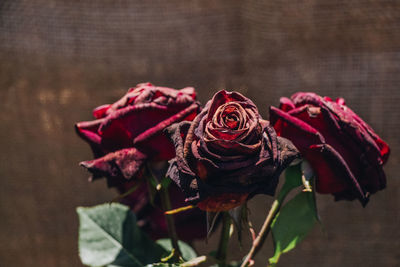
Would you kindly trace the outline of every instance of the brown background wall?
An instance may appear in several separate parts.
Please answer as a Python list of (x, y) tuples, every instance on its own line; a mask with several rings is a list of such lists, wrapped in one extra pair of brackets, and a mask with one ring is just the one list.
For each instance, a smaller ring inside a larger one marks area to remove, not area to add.
[[(280, 96), (288, 96), (298, 90), (313, 90), (323, 95), (345, 97), (348, 104), (368, 122), (392, 146), (392, 154), (387, 166), (388, 188), (372, 197), (368, 207), (364, 209), (356, 202), (333, 202), (331, 196), (319, 196), (318, 202), (324, 228), (317, 227), (298, 249), (282, 257), (281, 266), (396, 266), (400, 264), (399, 164), (400, 140), (400, 1), (320, 1), (314, 0), (292, 1), (210, 1), (206, 0), (190, 1), (119, 1), (1, 0), (0, 5), (0, 261), (0, 266), (80, 266), (77, 254), (77, 217), (74, 210), (77, 205), (92, 205), (109, 201), (116, 193), (107, 189), (104, 182), (86, 183), (87, 174), (77, 166), (78, 162), (91, 157), (89, 147), (74, 134), (73, 122), (90, 119), (91, 108), (116, 100), (131, 86), (144, 81), (174, 87), (195, 86), (203, 104), (218, 89), (226, 88), (242, 92), (255, 101), (264, 117), (268, 118), (268, 106), (277, 104)], [(258, 196), (252, 202), (252, 218), (258, 228), (272, 199)], [(257, 259), (262, 267), (272, 252), (270, 241)], [(248, 249), (239, 250), (236, 243), (230, 249), (243, 255)], [(201, 251), (209, 250), (203, 242), (196, 242)], [(243, 247), (250, 245), (247, 239)]]

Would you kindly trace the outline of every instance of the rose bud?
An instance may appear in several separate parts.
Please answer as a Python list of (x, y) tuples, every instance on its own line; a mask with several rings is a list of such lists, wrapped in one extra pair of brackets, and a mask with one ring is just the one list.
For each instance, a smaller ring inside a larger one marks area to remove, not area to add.
[(200, 209), (212, 212), (229, 210), (240, 205), (256, 194), (260, 193), (273, 195), (278, 182), (279, 175), (299, 153), (290, 141), (276, 136), (274, 129), (270, 126), (268, 121), (262, 119), (254, 103), (239, 93), (235, 92), (228, 92), (224, 90), (216, 93), (203, 110), (192, 122), (184, 122), (171, 126), (167, 130), (176, 147), (176, 158), (170, 161), (170, 167), (167, 174), (181, 189), (186, 197), (186, 202), (197, 205)]
[(119, 100), (113, 104), (104, 105), (94, 109), (93, 114), (96, 120), (76, 123), (75, 127), (79, 136), (89, 143), (95, 156), (94, 160), (81, 162), (81, 165), (88, 169), (92, 174), (91, 180), (105, 176), (110, 187), (114, 186), (141, 174), (144, 163), (150, 161), (163, 161), (171, 159), (175, 156), (174, 146), (163, 133), (164, 129), (172, 124), (186, 120), (192, 120), (198, 113), (200, 108), (199, 103), (195, 101), (196, 95), (193, 87), (189, 87), (179, 90), (163, 87), (158, 87), (148, 83), (142, 83), (131, 89)]
[(278, 135), (285, 137), (292, 141), (300, 151), (302, 155), (310, 164), (316, 176), (316, 191), (323, 194), (333, 194), (336, 200), (346, 199), (351, 200), (358, 198), (365, 207), (368, 200), (368, 196), (384, 188), (386, 184), (386, 178), (382, 167), (387, 161), (390, 150), (387, 144), (358, 116), (352, 110), (346, 106), (343, 97), (333, 101), (327, 97), (322, 97), (314, 93), (306, 93), (300, 92), (293, 95), (291, 99), (281, 98), (280, 110), (271, 106), (270, 113), (270, 119)]

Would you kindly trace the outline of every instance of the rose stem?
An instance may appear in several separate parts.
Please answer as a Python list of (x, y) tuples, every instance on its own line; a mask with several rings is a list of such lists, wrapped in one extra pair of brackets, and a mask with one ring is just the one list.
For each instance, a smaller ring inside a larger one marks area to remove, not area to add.
[[(178, 244), (178, 239), (174, 221), (173, 216), (174, 215), (165, 214), (165, 218), (166, 218), (169, 236), (170, 237), (172, 246), (174, 250), (173, 253), (173, 257), (179, 259), (180, 255), (181, 255)], [(161, 189), (161, 194), (160, 194), (162, 206), (164, 212), (171, 210), (171, 203), (168, 191), (168, 188), (167, 188), (163, 186)]]
[(282, 204), (287, 195), (290, 191), (292, 189), (284, 187), (283, 187), (276, 200), (275, 199), (263, 224), (261, 229), (256, 238), (253, 242), (252, 246), (244, 261), (243, 262), (240, 267), (246, 267), (249, 263), (254, 257), (256, 255), (263, 245), (265, 240), (269, 233), (271, 226), (271, 224), (276, 215), (279, 211)]
[[(166, 219), (168, 231), (168, 234), (171, 240), (171, 242), (173, 249), (172, 257), (179, 261), (179, 259), (181, 255), (178, 243), (178, 239), (174, 221), (173, 215), (171, 215), (165, 214), (165, 212), (171, 210), (171, 203), (169, 194), (168, 190), (168, 186), (163, 186), (160, 182), (157, 186), (156, 190), (160, 192), (161, 204), (163, 212), (164, 211), (164, 215)], [(146, 165), (148, 173), (151, 175), (150, 179), (153, 179), (154, 181), (158, 181), (150, 166)]]
[(218, 261), (219, 266), (222, 267), (226, 266), (226, 260), (228, 244), (230, 235), (230, 231), (231, 221), (230, 216), (228, 212), (223, 212), (223, 222), (221, 232), (216, 258)]

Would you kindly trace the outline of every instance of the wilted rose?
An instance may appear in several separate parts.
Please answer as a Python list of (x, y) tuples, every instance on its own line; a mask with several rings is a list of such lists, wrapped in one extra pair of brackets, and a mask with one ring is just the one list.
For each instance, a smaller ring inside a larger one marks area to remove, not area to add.
[[(119, 100), (113, 104), (109, 104), (98, 107), (92, 112), (96, 120), (76, 123), (75, 127), (79, 136), (89, 143), (95, 156), (94, 160), (85, 161), (80, 163), (92, 173), (92, 180), (105, 176), (109, 186), (116, 186), (121, 193), (125, 193), (133, 187), (139, 186), (134, 192), (123, 198), (121, 202), (130, 206), (137, 216), (139, 225), (155, 239), (167, 236), (167, 227), (163, 211), (157, 205), (152, 205), (146, 181), (140, 178), (144, 175), (144, 164), (159, 164), (174, 157), (176, 152), (170, 140), (164, 135), (163, 130), (171, 124), (185, 120), (192, 120), (198, 114), (200, 107), (193, 87), (189, 87), (179, 90), (163, 87), (158, 87), (146, 82), (132, 88)], [(188, 230), (188, 225), (198, 225), (201, 230), (205, 228), (204, 214), (197, 210), (188, 211), (174, 216), (179, 237), (183, 240), (188, 241), (205, 236), (205, 232)], [(172, 204), (174, 208), (184, 206), (184, 197), (176, 186), (170, 186)]]
[(199, 112), (199, 103), (195, 101), (196, 95), (193, 87), (188, 87), (180, 90), (164, 87), (158, 87), (148, 83), (143, 83), (131, 88), (121, 99), (114, 103), (101, 106), (94, 109), (93, 115), (96, 119), (92, 121), (78, 122), (75, 127), (79, 136), (89, 143), (96, 159), (82, 162), (81, 165), (88, 169), (92, 174), (92, 179), (106, 176), (109, 186), (115, 186), (135, 176), (139, 176), (145, 162), (169, 160), (175, 156), (174, 146), (163, 133), (164, 129), (172, 124), (186, 120), (192, 120)]
[(182, 189), (186, 196), (186, 201), (195, 204), (201, 209), (209, 211), (217, 211), (228, 210), (240, 205), (257, 193), (273, 195), (281, 172), (299, 154), (290, 141), (276, 136), (274, 129), (270, 126), (268, 121), (262, 119), (256, 107), (252, 101), (237, 92), (227, 92), (223, 90), (218, 92), (207, 104), (201, 113), (191, 122), (184, 122), (171, 126), (168, 131), (175, 145), (176, 151), (176, 158), (170, 161), (170, 168), (167, 175)]
[(388, 145), (358, 116), (349, 108), (345, 104), (344, 99), (340, 98), (334, 101), (327, 97), (322, 97), (314, 93), (306, 93), (300, 92), (293, 95), (291, 99), (281, 98), (280, 110), (271, 106), (270, 115), (271, 121), (278, 135), (285, 137), (292, 141), (311, 165), (317, 177), (316, 182), (316, 188), (318, 193), (329, 193), (334, 195), (336, 200), (345, 199), (351, 200), (357, 198), (365, 205), (368, 201), (368, 195), (385, 188), (386, 182), (383, 166), (387, 160), (390, 152)]

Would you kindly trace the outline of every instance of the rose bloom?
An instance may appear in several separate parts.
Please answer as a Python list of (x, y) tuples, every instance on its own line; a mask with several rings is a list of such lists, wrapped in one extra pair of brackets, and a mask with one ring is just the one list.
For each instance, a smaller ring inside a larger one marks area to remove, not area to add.
[[(75, 125), (76, 131), (81, 138), (88, 142), (92, 149), (95, 159), (79, 163), (92, 173), (91, 180), (106, 176), (108, 185), (117, 187), (121, 193), (128, 191), (132, 186), (139, 185), (138, 189), (125, 198), (122, 202), (131, 206), (132, 210), (137, 214), (139, 223), (155, 237), (166, 236), (166, 224), (162, 211), (152, 206), (146, 184), (143, 180), (145, 164), (158, 164), (175, 157), (175, 150), (173, 145), (163, 132), (165, 128), (175, 123), (187, 120), (193, 120), (200, 110), (200, 106), (196, 99), (194, 88), (188, 87), (180, 90), (164, 87), (158, 87), (148, 83), (144, 83), (128, 90), (123, 97), (113, 104), (103, 105), (94, 109), (93, 114), (95, 120), (91, 121), (80, 122)], [(181, 221), (186, 226), (186, 217), (199, 218), (198, 223), (205, 227), (205, 222), (199, 219), (205, 215), (197, 211), (190, 211), (176, 215), (177, 227)], [(170, 189), (173, 193), (171, 200), (174, 207), (179, 207), (183, 205), (183, 196), (173, 184)], [(178, 229), (180, 236), (185, 240), (200, 236), (198, 232), (186, 234)]]
[(358, 116), (352, 110), (346, 106), (343, 97), (334, 101), (328, 97), (322, 97), (314, 93), (306, 93), (300, 92), (293, 95), (291, 99), (281, 98), (280, 108), (270, 107), (270, 119), (278, 135), (285, 137), (292, 141), (300, 151), (302, 155), (311, 165), (316, 175), (316, 191), (325, 194), (333, 194), (336, 200), (346, 199), (351, 200), (358, 198), (364, 206), (368, 202), (369, 195), (385, 188), (386, 182), (383, 166), (387, 161), (390, 151), (388, 145)]
[(224, 90), (216, 93), (203, 110), (192, 122), (184, 122), (171, 126), (168, 131), (175, 145), (176, 151), (176, 158), (170, 161), (170, 167), (167, 175), (180, 187), (185, 194), (187, 202), (197, 205), (200, 209), (213, 212), (228, 210), (240, 205), (253, 196), (258, 193), (273, 195), (275, 191), (280, 173), (298, 156), (298, 152), (290, 141), (276, 136), (274, 129), (270, 126), (268, 121), (262, 119), (255, 105), (251, 100), (236, 92), (228, 92)]
[(163, 133), (164, 129), (174, 123), (186, 120), (193, 120), (198, 113), (200, 108), (199, 103), (195, 101), (196, 95), (193, 87), (188, 87), (180, 90), (164, 87), (157, 87), (147, 82), (130, 89), (120, 100), (112, 104), (103, 105), (94, 109), (93, 115), (96, 119), (92, 121), (79, 122), (75, 126), (77, 132), (80, 137), (89, 143), (96, 159), (82, 162), (81, 165), (88, 169), (92, 174), (92, 179), (106, 177), (110, 186), (116, 185), (125, 180), (129, 180), (140, 172), (144, 164), (149, 161), (158, 161), (169, 160), (175, 156), (174, 146)]

